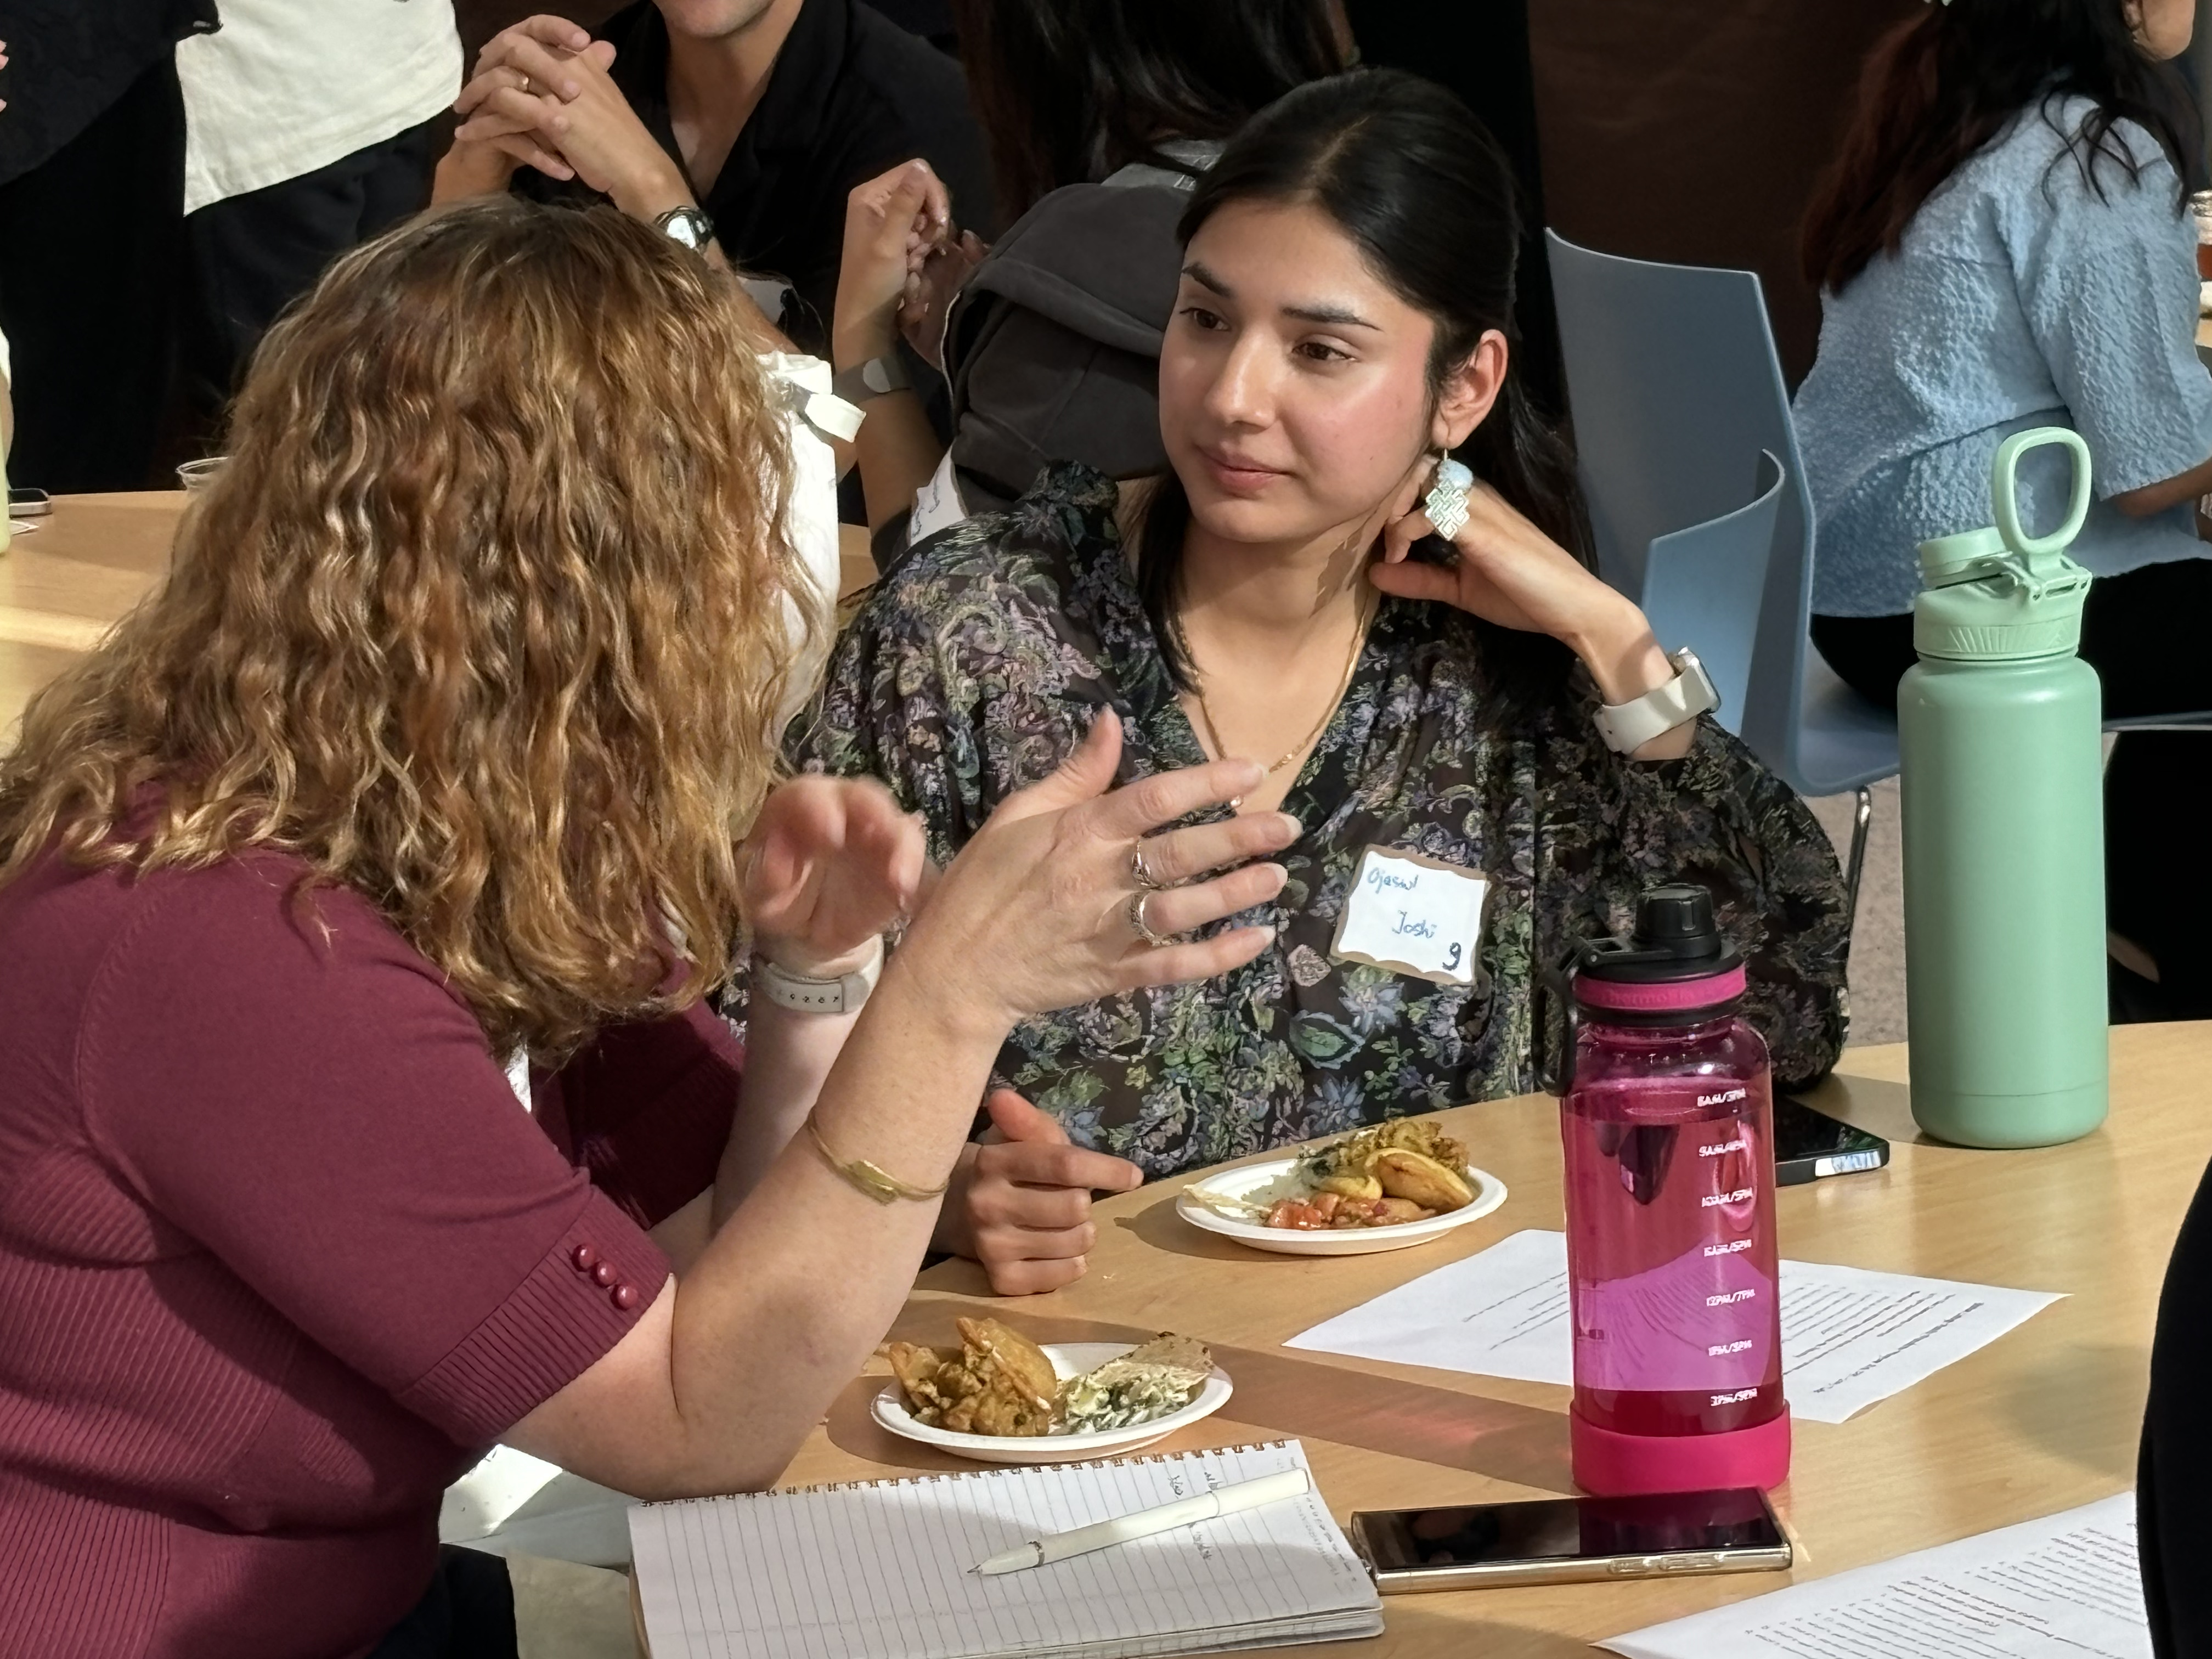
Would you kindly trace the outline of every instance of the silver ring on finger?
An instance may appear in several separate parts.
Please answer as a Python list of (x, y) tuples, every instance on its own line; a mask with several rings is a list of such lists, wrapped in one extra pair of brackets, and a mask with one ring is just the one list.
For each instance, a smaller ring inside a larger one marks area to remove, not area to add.
[(524, 95), (534, 95), (534, 88), (531, 77), (526, 74), (521, 74), (519, 89)]
[(1146, 908), (1146, 902), (1152, 894), (1146, 890), (1139, 890), (1131, 896), (1127, 909), (1127, 919), (1138, 937), (1151, 948), (1157, 949), (1172, 945), (1175, 941), (1171, 937), (1157, 933), (1148, 922)]
[(1160, 879), (1152, 872), (1146, 860), (1145, 845), (1140, 842), (1132, 847), (1131, 860), (1132, 876), (1139, 889), (1145, 892), (1161, 890), (1171, 884)]

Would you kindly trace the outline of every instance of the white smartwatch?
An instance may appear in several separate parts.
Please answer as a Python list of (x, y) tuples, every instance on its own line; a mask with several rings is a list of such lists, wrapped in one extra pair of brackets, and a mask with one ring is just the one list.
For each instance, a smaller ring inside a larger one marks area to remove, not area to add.
[(777, 1006), (799, 1012), (824, 1015), (841, 1015), (857, 1012), (867, 1000), (879, 977), (884, 960), (884, 946), (879, 937), (870, 957), (860, 968), (838, 978), (821, 979), (794, 975), (764, 957), (755, 957), (753, 981), (763, 996)]
[(1667, 660), (1678, 671), (1676, 678), (1621, 705), (1601, 705), (1595, 720), (1601, 737), (1611, 750), (1629, 755), (1660, 736), (1721, 706), (1721, 697), (1695, 653), (1686, 648), (1671, 654)]

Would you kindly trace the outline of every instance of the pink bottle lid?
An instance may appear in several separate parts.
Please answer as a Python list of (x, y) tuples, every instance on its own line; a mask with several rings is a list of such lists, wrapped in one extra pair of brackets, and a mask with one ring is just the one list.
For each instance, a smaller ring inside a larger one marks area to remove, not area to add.
[(1590, 1008), (1626, 1012), (1670, 1012), (1711, 1006), (1743, 996), (1747, 988), (1745, 969), (1739, 963), (1722, 972), (1680, 980), (1639, 982), (1597, 977), (1586, 972), (1576, 975), (1573, 989), (1577, 1000)]

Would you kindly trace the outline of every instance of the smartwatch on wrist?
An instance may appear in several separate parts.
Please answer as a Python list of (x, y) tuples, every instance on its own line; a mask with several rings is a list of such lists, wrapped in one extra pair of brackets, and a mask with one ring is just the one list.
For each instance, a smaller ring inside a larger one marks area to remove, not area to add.
[(1607, 747), (1617, 753), (1631, 754), (1660, 736), (1721, 706), (1721, 699), (1704, 666), (1693, 652), (1685, 647), (1667, 659), (1678, 672), (1674, 679), (1621, 705), (1601, 705), (1595, 714), (1596, 727)]
[(833, 394), (850, 404), (860, 404), (875, 398), (911, 387), (911, 381), (902, 362), (894, 352), (836, 372), (832, 380)]
[(708, 216), (696, 207), (686, 205), (672, 209), (658, 216), (653, 222), (656, 229), (690, 251), (703, 253), (714, 235), (714, 225)]
[(880, 937), (868, 959), (860, 968), (840, 977), (827, 979), (804, 976), (793, 973), (763, 956), (754, 958), (754, 983), (767, 1000), (777, 1006), (799, 1012), (838, 1016), (858, 1012), (868, 999), (881, 973), (885, 956)]

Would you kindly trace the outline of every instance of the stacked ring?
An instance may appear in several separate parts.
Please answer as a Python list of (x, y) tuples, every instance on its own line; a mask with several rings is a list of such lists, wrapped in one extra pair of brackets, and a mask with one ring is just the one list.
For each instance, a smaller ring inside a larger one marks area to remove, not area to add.
[(1152, 949), (1163, 948), (1175, 943), (1173, 937), (1158, 933), (1150, 925), (1146, 915), (1146, 902), (1151, 896), (1150, 891), (1141, 890), (1131, 895), (1127, 911), (1127, 918), (1136, 935)]
[(1132, 848), (1131, 860), (1133, 878), (1139, 888), (1144, 891), (1162, 890), (1170, 884), (1157, 878), (1150, 870), (1146, 862), (1144, 846), (1140, 842)]

